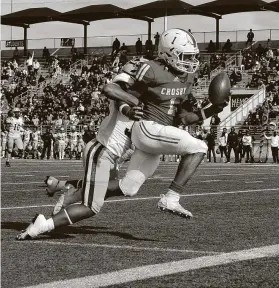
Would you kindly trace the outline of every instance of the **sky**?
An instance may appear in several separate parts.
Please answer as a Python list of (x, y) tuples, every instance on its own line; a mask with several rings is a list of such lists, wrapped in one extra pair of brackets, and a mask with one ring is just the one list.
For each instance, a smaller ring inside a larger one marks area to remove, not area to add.
[[(102, 0), (79, 0), (36, 0), (1, 0), (1, 15), (29, 8), (44, 7), (48, 7), (59, 11), (64, 12), (86, 6), (97, 4), (112, 4), (126, 9), (132, 7), (150, 2), (146, 0), (115, 0), (110, 2)], [(139, 34), (147, 34), (147, 22), (130, 19), (114, 19), (92, 22), (88, 28), (88, 46), (98, 43), (110, 44), (112, 37), (95, 38), (89, 39), (92, 36), (136, 35), (127, 37), (119, 37), (121, 42), (135, 42)], [(279, 39), (279, 18), (279, 14), (274, 12), (251, 12), (247, 13), (241, 13), (224, 16), (220, 23), (220, 31), (246, 30), (238, 34), (238, 38), (246, 39), (247, 32), (251, 27), (253, 30), (262, 29), (278, 29), (272, 32), (273, 38)], [(28, 39), (56, 38), (71, 37), (83, 37), (83, 26), (81, 25), (58, 22), (52, 22), (50, 23), (44, 23), (33, 25), (28, 30)], [(189, 15), (179, 16), (168, 17), (168, 28), (177, 28), (190, 29), (194, 32), (206, 32), (215, 31), (215, 19), (208, 17)], [(158, 18), (152, 25), (152, 33), (162, 32), (164, 27), (164, 18)], [(1, 25), (1, 40), (11, 40), (11, 26)], [(12, 27), (12, 39), (23, 39), (23, 28)], [(43, 46), (48, 45), (55, 45), (55, 40), (49, 39), (46, 44), (46, 40), (29, 40), (29, 46), (36, 42)], [(264, 40), (269, 38), (269, 30), (255, 33), (255, 38), (259, 37)], [(221, 38), (230, 38), (235, 42), (236, 34), (232, 32), (230, 33), (225, 32), (221, 34)], [(210, 1), (206, 0), (188, 0), (187, 3), (194, 5), (198, 5)], [(214, 34), (206, 33), (206, 42), (215, 37)], [(198, 42), (205, 38), (202, 34), (196, 34), (198, 38)], [(266, 0), (266, 2), (272, 2), (272, 0)], [(10, 3), (13, 2), (12, 8)]]

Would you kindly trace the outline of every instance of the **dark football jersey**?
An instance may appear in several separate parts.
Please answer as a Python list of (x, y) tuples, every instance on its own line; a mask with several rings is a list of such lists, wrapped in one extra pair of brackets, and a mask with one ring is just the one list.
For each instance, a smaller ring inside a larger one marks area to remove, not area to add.
[(144, 112), (143, 119), (153, 121), (165, 125), (174, 125), (174, 121), (179, 104), (187, 99), (187, 95), (191, 92), (191, 88), (194, 80), (194, 74), (186, 74), (179, 76), (173, 73), (161, 62), (157, 60), (152, 60), (144, 63), (139, 68), (135, 77), (137, 82), (135, 86), (139, 88), (142, 91), (140, 99), (144, 105)]

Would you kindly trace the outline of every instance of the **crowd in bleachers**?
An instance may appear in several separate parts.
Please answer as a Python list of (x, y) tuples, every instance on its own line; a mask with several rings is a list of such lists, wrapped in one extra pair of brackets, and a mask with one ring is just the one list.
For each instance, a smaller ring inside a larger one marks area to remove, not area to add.
[[(76, 126), (87, 127), (96, 132), (101, 122), (109, 112), (109, 101), (101, 93), (103, 86), (111, 80), (114, 74), (119, 72), (124, 64), (128, 61), (128, 48), (119, 42), (113, 45), (110, 63), (106, 56), (91, 59), (89, 65), (81, 65), (70, 70), (72, 62), (84, 57), (78, 53), (76, 48), (72, 47), (71, 52), (71, 59), (60, 59), (55, 56), (51, 56), (47, 49), (43, 50), (42, 57), (47, 61), (47, 74), (43, 76), (40, 72), (41, 67), (31, 54), (22, 68), (18, 64), (18, 58), (14, 57), (13, 61), (3, 61), (1, 73), (2, 78), (1, 95), (1, 106), (6, 100), (7, 110), (13, 106), (21, 109), (25, 124), (36, 127), (43, 125), (55, 128)], [(264, 110), (268, 109), (272, 118), (279, 116), (279, 96), (278, 92), (279, 58), (276, 51), (264, 49), (260, 46), (255, 50), (246, 50), (243, 54), (242, 69), (234, 69), (230, 73), (231, 85), (235, 85), (242, 80), (241, 70), (243, 69), (252, 72), (251, 81), (247, 84), (247, 88), (258, 88), (265, 84), (268, 97), (263, 105), (250, 112), (244, 124), (248, 126), (262, 124), (262, 117)], [(208, 62), (201, 61), (199, 77), (210, 77), (211, 71), (220, 66), (225, 67), (226, 60), (229, 56), (223, 53), (219, 55), (213, 54)], [(203, 100), (195, 100), (193, 105), (198, 108), (202, 108), (210, 103), (206, 96)], [(68, 72), (69, 80), (66, 84), (57, 76)], [(145, 51), (147, 58), (151, 56), (148, 47), (148, 43), (145, 43)], [(158, 39), (155, 38), (155, 46), (152, 46), (152, 54), (157, 48)], [(48, 83), (45, 79), (59, 79), (59, 81)], [(24, 93), (32, 89), (33, 93)], [(214, 127), (218, 124), (211, 123)], [(29, 63), (28, 59), (33, 59)], [(190, 96), (189, 101), (193, 101)], [(140, 45), (138, 41), (138, 50)]]

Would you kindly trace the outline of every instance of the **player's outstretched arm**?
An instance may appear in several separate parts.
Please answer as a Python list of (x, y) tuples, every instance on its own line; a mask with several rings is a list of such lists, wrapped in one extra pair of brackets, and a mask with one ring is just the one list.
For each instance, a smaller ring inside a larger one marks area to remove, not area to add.
[(124, 91), (118, 84), (114, 83), (109, 83), (104, 87), (103, 91), (106, 97), (113, 100), (119, 101), (119, 100), (124, 102), (132, 106), (136, 106), (139, 104), (139, 100), (134, 96)]
[(216, 105), (211, 105), (210, 107), (203, 109), (201, 109), (195, 112), (189, 112), (183, 109), (179, 116), (180, 119), (183, 124), (187, 126), (188, 125), (190, 125), (199, 122), (208, 118), (215, 114), (222, 112), (224, 107), (227, 106), (227, 103)]

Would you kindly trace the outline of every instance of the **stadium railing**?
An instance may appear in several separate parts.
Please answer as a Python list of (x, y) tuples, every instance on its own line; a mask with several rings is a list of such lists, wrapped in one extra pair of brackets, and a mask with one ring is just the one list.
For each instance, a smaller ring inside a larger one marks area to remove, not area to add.
[(250, 110), (254, 110), (256, 106), (263, 103), (266, 97), (266, 90), (264, 86), (263, 88), (259, 90), (260, 91), (248, 99), (243, 105), (239, 106), (236, 110), (229, 114), (226, 118), (222, 120), (219, 126), (220, 130), (229, 127), (234, 126), (238, 123), (242, 121), (243, 121), (244, 118), (248, 116)]
[[(138, 38), (140, 38), (144, 44), (148, 38), (148, 34), (142, 33), (143, 34), (118, 35), (102, 36), (98, 36), (88, 37), (87, 42), (87, 47), (111, 47), (112, 44), (115, 38), (119, 39), (121, 43), (125, 43), (127, 45), (134, 45)], [(243, 42), (246, 42), (248, 30), (235, 30), (233, 31), (220, 31), (219, 36), (220, 42), (225, 43), (229, 38), (234, 44), (234, 48), (238, 49), (242, 48)], [(28, 39), (28, 45), (29, 49), (34, 49), (41, 48), (45, 46), (50, 49), (65, 48), (61, 46), (61, 38), (45, 38), (43, 39)], [(279, 40), (279, 29), (263, 29), (259, 30), (253, 30), (255, 36), (255, 40), (260, 41), (266, 41), (269, 39), (272, 41)], [(204, 32), (192, 32), (196, 39), (199, 44), (206, 44), (210, 42), (210, 40), (216, 40), (216, 31)], [(75, 39), (75, 47), (83, 47), (83, 37), (71, 37)], [(11, 39), (1, 40), (1, 50), (5, 49), (6, 41)], [(154, 43), (154, 38), (155, 34), (152, 34), (151, 37)]]

